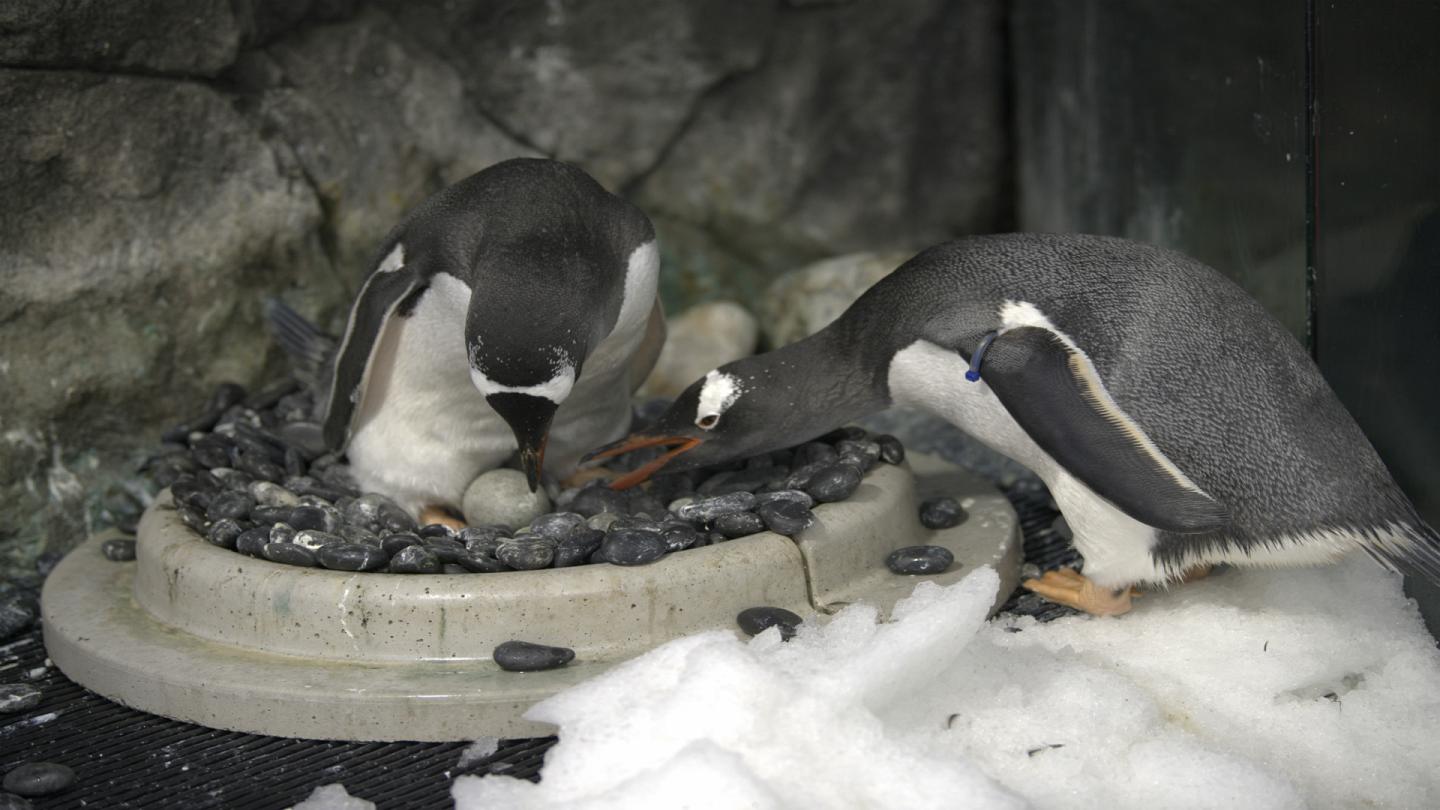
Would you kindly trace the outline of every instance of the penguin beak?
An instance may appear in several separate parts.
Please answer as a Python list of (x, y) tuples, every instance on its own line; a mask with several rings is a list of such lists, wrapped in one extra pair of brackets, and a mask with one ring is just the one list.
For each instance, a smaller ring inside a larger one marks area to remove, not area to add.
[(510, 426), (518, 444), (521, 463), (532, 492), (538, 489), (543, 468), (544, 453), (548, 439), (548, 432), (558, 404), (547, 398), (524, 394), (506, 392), (488, 395), (485, 400)]
[(699, 446), (704, 440), (698, 437), (676, 436), (658, 436), (642, 434), (634, 434), (592, 451), (582, 458), (582, 463), (612, 458), (639, 449), (656, 446), (668, 447), (672, 449), (631, 472), (611, 482), (610, 487), (616, 490), (628, 489), (645, 481), (678, 456)]

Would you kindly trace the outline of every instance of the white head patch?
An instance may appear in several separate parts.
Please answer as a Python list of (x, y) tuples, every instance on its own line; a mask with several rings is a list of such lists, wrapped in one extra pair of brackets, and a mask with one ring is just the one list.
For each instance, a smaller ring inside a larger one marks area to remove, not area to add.
[(695, 421), (698, 423), (708, 417), (718, 418), (740, 397), (742, 390), (735, 378), (717, 370), (713, 370), (706, 375), (700, 392)]
[(377, 268), (377, 273), (387, 273), (394, 272), (402, 268), (405, 262), (405, 253), (403, 243), (397, 243), (390, 253), (386, 255)]
[(536, 385), (526, 386), (507, 386), (492, 381), (481, 371), (472, 367), (470, 373), (474, 386), (484, 396), (500, 393), (518, 393), (548, 399), (558, 405), (566, 399), (574, 385), (576, 377), (573, 365), (565, 364), (557, 367), (555, 374), (550, 380)]

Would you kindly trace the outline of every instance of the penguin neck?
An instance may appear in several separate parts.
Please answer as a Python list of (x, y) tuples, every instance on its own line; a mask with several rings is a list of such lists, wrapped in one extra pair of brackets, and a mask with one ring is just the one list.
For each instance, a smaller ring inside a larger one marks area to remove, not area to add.
[(832, 326), (766, 355), (773, 363), (772, 367), (782, 370), (785, 377), (778, 381), (791, 395), (786, 399), (795, 404), (792, 413), (810, 423), (796, 430), (819, 435), (888, 407), (889, 399), (883, 370), (877, 370), (841, 331)]

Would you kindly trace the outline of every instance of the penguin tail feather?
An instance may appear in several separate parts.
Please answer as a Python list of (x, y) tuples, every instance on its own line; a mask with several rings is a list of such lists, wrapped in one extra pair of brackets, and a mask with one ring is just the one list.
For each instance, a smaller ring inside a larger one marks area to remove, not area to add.
[(336, 347), (336, 339), (323, 332), (310, 321), (279, 299), (270, 298), (265, 301), (264, 312), (272, 336), (290, 359), (297, 378), (313, 390), (319, 390), (323, 381), (328, 378), (327, 371), (332, 363)]
[(1414, 572), (1440, 587), (1440, 534), (1422, 521), (1417, 520), (1413, 523), (1396, 527), (1394, 534), (1377, 542), (1366, 543), (1365, 550), (1385, 567), (1403, 573)]

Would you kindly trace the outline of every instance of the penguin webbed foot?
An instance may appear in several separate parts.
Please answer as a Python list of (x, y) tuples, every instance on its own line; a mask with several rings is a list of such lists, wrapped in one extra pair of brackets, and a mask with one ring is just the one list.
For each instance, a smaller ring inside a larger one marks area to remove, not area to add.
[(1021, 583), (1026, 588), (1053, 602), (1075, 608), (1091, 615), (1104, 616), (1117, 616), (1128, 612), (1132, 607), (1132, 597), (1140, 595), (1139, 591), (1129, 587), (1114, 589), (1099, 586), (1073, 568), (1063, 568), (1044, 572), (1039, 578), (1027, 579)]
[(454, 510), (441, 505), (431, 504), (422, 508), (419, 517), (420, 525), (442, 524), (456, 531), (466, 528), (466, 522), (455, 515)]

